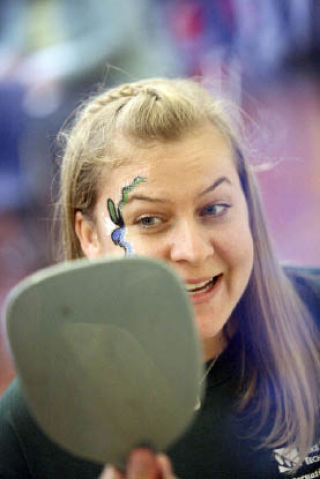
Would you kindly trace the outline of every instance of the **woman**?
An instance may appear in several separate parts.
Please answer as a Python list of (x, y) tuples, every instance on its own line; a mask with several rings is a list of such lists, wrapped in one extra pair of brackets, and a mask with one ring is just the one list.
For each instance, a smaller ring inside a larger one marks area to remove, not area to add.
[[(319, 312), (319, 287), (314, 279), (283, 271), (273, 254), (253, 173), (245, 157), (245, 149), (220, 100), (214, 99), (198, 84), (189, 80), (151, 79), (118, 87), (98, 95), (81, 108), (72, 127), (63, 133), (66, 143), (61, 172), (60, 212), (65, 259), (106, 255), (146, 255), (166, 260), (185, 282), (191, 301), (206, 363), (207, 392), (194, 424), (182, 438), (167, 451), (168, 456), (155, 456), (148, 450), (132, 451), (125, 473), (109, 467), (103, 473), (106, 478), (129, 477), (170, 478), (173, 469), (180, 478), (277, 478), (292, 470), (294, 477), (310, 477), (305, 474), (320, 474), (316, 459), (319, 437), (319, 385), (320, 381), (319, 332), (315, 320)], [(96, 471), (83, 461), (59, 457), (55, 449), (53, 461), (43, 462), (41, 478), (51, 463), (65, 477), (93, 477)]]

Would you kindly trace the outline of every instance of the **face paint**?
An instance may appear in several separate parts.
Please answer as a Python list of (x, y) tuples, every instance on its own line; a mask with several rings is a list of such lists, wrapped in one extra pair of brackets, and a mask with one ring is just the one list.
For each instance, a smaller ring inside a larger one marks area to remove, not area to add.
[(124, 205), (128, 202), (129, 194), (133, 189), (141, 183), (146, 181), (146, 179), (142, 177), (136, 177), (131, 184), (122, 188), (122, 196), (117, 208), (112, 199), (107, 199), (107, 208), (111, 219), (114, 224), (118, 226), (111, 234), (111, 237), (114, 244), (123, 248), (124, 248), (126, 256), (130, 256), (133, 252), (132, 246), (127, 242), (125, 240), (125, 225), (122, 214), (122, 209)]

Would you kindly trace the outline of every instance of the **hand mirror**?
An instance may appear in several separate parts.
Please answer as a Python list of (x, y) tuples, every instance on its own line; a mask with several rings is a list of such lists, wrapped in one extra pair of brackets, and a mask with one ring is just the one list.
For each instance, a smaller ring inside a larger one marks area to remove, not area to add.
[(146, 258), (134, 257), (121, 259), (78, 260), (50, 267), (32, 275), (14, 288), (8, 298), (6, 308), (7, 331), (18, 374), (31, 412), (42, 429), (51, 439), (75, 455), (98, 462), (123, 465), (131, 448), (141, 444), (151, 444), (158, 450), (164, 450), (186, 430), (194, 415), (194, 406), (201, 392), (202, 358), (200, 345), (188, 298), (184, 286), (172, 270), (164, 263)]

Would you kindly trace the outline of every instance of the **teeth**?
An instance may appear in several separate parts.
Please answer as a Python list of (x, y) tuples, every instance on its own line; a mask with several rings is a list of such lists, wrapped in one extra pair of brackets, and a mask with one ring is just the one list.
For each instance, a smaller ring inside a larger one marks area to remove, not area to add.
[(187, 292), (201, 292), (201, 293), (208, 289), (212, 286), (213, 278), (212, 280), (199, 283), (191, 285), (193, 286), (191, 287), (187, 287)]
[(211, 289), (212, 287), (216, 282), (220, 276), (221, 275), (215, 275), (211, 280), (198, 283), (191, 285), (186, 288), (188, 293), (196, 294), (199, 293), (203, 293)]

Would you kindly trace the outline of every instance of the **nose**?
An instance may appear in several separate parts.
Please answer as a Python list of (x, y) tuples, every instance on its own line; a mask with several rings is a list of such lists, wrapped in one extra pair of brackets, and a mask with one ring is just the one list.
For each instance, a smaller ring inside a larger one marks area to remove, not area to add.
[(206, 260), (209, 256), (214, 254), (214, 248), (211, 242), (207, 231), (204, 230), (202, 226), (198, 224), (193, 220), (185, 220), (179, 222), (171, 232), (170, 247), (170, 260), (173, 262), (187, 262), (196, 265), (200, 264)]

